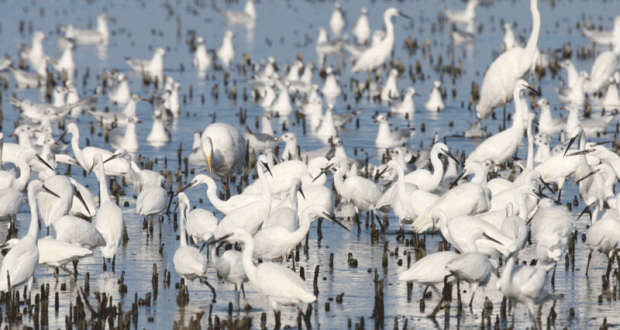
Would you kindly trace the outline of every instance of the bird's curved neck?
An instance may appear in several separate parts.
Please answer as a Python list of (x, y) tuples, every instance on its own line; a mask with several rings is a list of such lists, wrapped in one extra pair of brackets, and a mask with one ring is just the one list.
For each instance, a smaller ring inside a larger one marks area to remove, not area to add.
[(242, 254), (242, 261), (245, 273), (251, 283), (252, 282), (255, 286), (257, 283), (256, 276), (256, 272), (257, 268), (252, 259), (254, 247), (254, 243), (253, 240), (245, 240), (244, 243), (245, 247)]
[(78, 161), (82, 166), (85, 170), (88, 170), (85, 161), (83, 157), (82, 151), (80, 148), (79, 143), (79, 139), (80, 137), (78, 132), (72, 134), (71, 143), (74, 155)]
[(348, 166), (344, 165), (344, 166), (339, 167), (337, 171), (334, 174), (334, 184), (339, 193), (342, 193), (342, 188), (344, 188), (344, 184), (345, 180), (344, 181), (344, 176), (348, 170)]
[[(179, 231), (180, 237), (180, 247), (183, 247), (187, 245), (186, 233), (185, 222), (186, 224), (187, 209), (189, 208), (189, 204), (186, 209), (181, 209), (180, 216), (181, 214), (180, 225), (180, 233)], [(215, 250), (215, 248), (212, 249)]]
[(521, 64), (525, 67), (529, 68), (530, 66), (536, 50), (540, 32), (541, 22), (540, 13), (538, 9), (538, 0), (531, 0), (530, 4), (530, 8), (532, 13), (533, 22), (532, 33), (529, 39), (525, 49), (525, 55), (522, 59), (527, 62)]
[(291, 204), (291, 208), (296, 212), (298, 211), (298, 198), (297, 191), (296, 187), (293, 187), (290, 192), (289, 196), (289, 200)]
[(31, 222), (29, 226), (29, 229), (26, 236), (32, 238), (36, 244), (39, 231), (38, 207), (37, 204), (36, 195), (38, 191), (35, 189), (30, 190), (32, 191), (28, 191), (28, 201), (30, 206), (31, 212)]
[(443, 164), (439, 157), (439, 155), (437, 151), (433, 150), (431, 150), (431, 163), (433, 167), (433, 172), (431, 180), (434, 184), (436, 182), (438, 186), (443, 176)]
[(226, 207), (226, 201), (221, 200), (217, 194), (217, 185), (214, 180), (211, 182), (207, 182), (207, 195), (213, 206), (217, 209), (221, 211), (225, 209)]
[(31, 169), (27, 157), (20, 157), (18, 162), (18, 166), (20, 170), (20, 176), (16, 179), (13, 182), (13, 188), (14, 188), (20, 191), (24, 191), (25, 190), (28, 183), (29, 178), (31, 174)]
[(97, 177), (99, 182), (100, 188), (100, 199), (101, 203), (111, 201), (106, 179), (103, 162), (99, 161), (98, 164), (98, 168), (99, 174)]
[(262, 202), (264, 206), (265, 204), (266, 209), (267, 219), (271, 209), (270, 211), (271, 199), (271, 192), (268, 180), (262, 168), (259, 168), (259, 178), (261, 182), (262, 193), (261, 196), (261, 204)]
[(529, 118), (528, 122), (527, 133), (528, 144), (526, 169), (533, 170), (534, 168), (534, 139), (532, 131), (532, 124), (533, 118)]
[(477, 254), (478, 250), (476, 244), (476, 242), (478, 238), (476, 237), (472, 237), (468, 239), (467, 246), (467, 252), (476, 252)]

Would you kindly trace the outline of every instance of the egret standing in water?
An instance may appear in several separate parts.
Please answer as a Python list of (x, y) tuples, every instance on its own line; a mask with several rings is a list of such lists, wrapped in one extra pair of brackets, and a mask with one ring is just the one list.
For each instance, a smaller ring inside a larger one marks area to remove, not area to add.
[(479, 102), (476, 106), (477, 117), (479, 120), (487, 118), (496, 107), (512, 100), (513, 96), (512, 93), (517, 83), (529, 69), (536, 53), (541, 24), (540, 13), (538, 9), (538, 0), (530, 0), (530, 8), (533, 20), (533, 24), (532, 33), (525, 48), (516, 47), (500, 55), (490, 66), (485, 75), (480, 92), (480, 98)]
[(10, 277), (11, 287), (12, 289), (27, 283), (28, 290), (32, 289), (34, 277), (34, 273), (39, 261), (39, 252), (37, 244), (37, 239), (39, 231), (39, 219), (36, 199), (39, 192), (45, 191), (58, 197), (55, 193), (45, 187), (41, 181), (35, 180), (28, 185), (28, 199), (31, 210), (31, 221), (28, 232), (11, 250), (4, 258), (0, 270), (0, 274), (6, 274), (0, 277), (0, 292), (7, 292), (8, 288), (7, 276)]
[(390, 56), (392, 52), (394, 43), (394, 26), (391, 20), (392, 17), (401, 16), (411, 20), (410, 17), (400, 12), (395, 8), (392, 7), (386, 10), (383, 16), (386, 29), (386, 36), (380, 43), (370, 48), (360, 55), (352, 69), (351, 73), (355, 73), (363, 71), (371, 71), (383, 65)]
[(96, 216), (96, 223), (95, 227), (99, 231), (106, 241), (106, 245), (101, 247), (101, 252), (103, 256), (103, 266), (104, 272), (107, 268), (106, 263), (106, 259), (112, 259), (112, 271), (115, 271), (115, 262), (116, 252), (123, 238), (124, 223), (123, 214), (120, 208), (110, 199), (110, 195), (106, 181), (102, 155), (96, 154), (93, 160), (93, 164), (90, 170), (92, 171), (93, 167), (98, 166), (99, 170), (99, 174), (98, 178), (100, 189), (100, 206)]

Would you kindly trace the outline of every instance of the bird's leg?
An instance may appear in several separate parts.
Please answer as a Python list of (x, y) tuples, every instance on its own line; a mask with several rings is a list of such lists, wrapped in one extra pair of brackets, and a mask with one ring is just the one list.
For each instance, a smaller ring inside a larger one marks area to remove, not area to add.
[(239, 313), (240, 309), (240, 292), (236, 284), (235, 283), (234, 288), (236, 294), (237, 302), (237, 313)]
[(107, 269), (106, 260), (104, 256), (103, 259), (103, 270), (104, 272), (108, 270)]
[(614, 254), (613, 252), (612, 257), (609, 258), (608, 265), (606, 273), (606, 277), (609, 282), (609, 279), (612, 268), (613, 262), (614, 264), (615, 255), (617, 251), (618, 250), (614, 250)]
[(292, 270), (295, 271), (296, 271), (295, 264), (295, 256), (293, 255), (292, 259), (291, 257), (292, 263)]
[(506, 102), (506, 98), (504, 97), (503, 114), (503, 130), (507, 129), (506, 128), (506, 107), (507, 109)]
[(112, 260), (112, 272), (115, 272), (115, 254)]
[(428, 285), (426, 285), (425, 290), (423, 292), (422, 298), (424, 299), (426, 295), (427, 291), (430, 286), (430, 284)]
[(557, 202), (560, 203), (561, 196), (562, 192), (562, 189), (560, 188), (558, 188), (558, 197)]
[[(60, 269), (64, 270), (66, 272), (72, 276), (72, 277), (76, 276), (76, 274), (68, 269), (69, 268), (65, 268), (67, 267), (63, 265), (63, 266), (60, 267)], [(58, 273), (57, 271), (56, 273)]]
[(244, 301), (244, 306), (246, 310), (248, 310), (252, 309), (251, 305), (247, 302), (243, 284), (241, 284), (241, 290), (243, 295)]
[(554, 266), (551, 282), (552, 287), (555, 287), (555, 275), (557, 266), (557, 262), (555, 266)]
[(77, 278), (78, 273), (77, 266), (79, 261), (77, 260), (73, 260), (74, 272), (74, 273)]
[(585, 275), (588, 276), (588, 274), (589, 266), (592, 255), (592, 252), (594, 251), (591, 251), (588, 256), (586, 271)]
[(470, 310), (473, 311), (473, 306), (472, 308), (473, 302), (473, 298), (474, 300), (475, 293), (478, 287), (478, 284), (474, 284), (474, 287), (472, 291), (472, 295), (469, 303)]
[(203, 278), (202, 281), (203, 283), (209, 287), (213, 294), (212, 302), (215, 303), (216, 303), (216, 292), (214, 288), (206, 279), (207, 278)]

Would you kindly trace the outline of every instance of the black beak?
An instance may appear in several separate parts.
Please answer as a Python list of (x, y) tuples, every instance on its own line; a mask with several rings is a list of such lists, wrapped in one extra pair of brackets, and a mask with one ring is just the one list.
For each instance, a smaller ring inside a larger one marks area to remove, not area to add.
[(449, 152), (443, 153), (447, 156), (453, 159), (456, 163), (460, 165), (460, 163), (458, 159), (448, 151)]
[(44, 185), (42, 187), (43, 190), (52, 195), (60, 199), (60, 196), (55, 193), (48, 188)]
[(300, 186), (299, 191), (300, 193), (304, 199), (305, 201), (306, 199), (306, 197), (304, 193), (302, 188)]
[(566, 150), (564, 152), (564, 156), (566, 156), (566, 154), (575, 141), (578, 138), (582, 136), (580, 135), (584, 133), (580, 133), (579, 135), (575, 136), (574, 136), (568, 141), (568, 145), (566, 146)]
[(69, 131), (65, 130), (58, 139), (59, 142), (62, 142), (65, 136), (68, 132)]
[(194, 186), (193, 182), (190, 182), (187, 186), (183, 187), (179, 192), (183, 192), (188, 189)]
[(216, 240), (211, 240), (213, 241), (203, 243), (200, 249), (201, 252), (203, 250), (205, 246), (210, 245), (218, 244), (219, 243), (226, 240), (232, 236), (234, 235), (231, 233), (229, 234), (227, 234)]
[(464, 171), (450, 184), (449, 189), (451, 189), (458, 184), (458, 182), (466, 173), (466, 171)]
[(587, 150), (577, 151), (567, 155), (565, 156), (572, 156), (583, 155), (594, 152), (596, 150), (594, 149), (585, 149)]
[(328, 164), (325, 168), (321, 169), (321, 172), (313, 179), (312, 183), (313, 183), (320, 177), (322, 176), (320, 175), (326, 174), (329, 169), (330, 169), (332, 165)]
[(267, 163), (262, 162), (262, 163), (265, 168), (269, 173), (273, 178), (273, 175)]
[(120, 157), (120, 154), (114, 154), (107, 159), (103, 161), (104, 164), (110, 161), (119, 157)]
[(540, 177), (540, 182), (548, 189), (553, 193), (554, 193), (553, 190), (548, 183), (547, 183), (541, 178)]
[(592, 214), (590, 210), (595, 204), (596, 203), (592, 203), (592, 204), (586, 206), (582, 212), (580, 214), (577, 219), (581, 219), (579, 218), (585, 214), (585, 213), (589, 213), (591, 216)]
[(42, 159), (37, 153), (36, 158), (40, 161), (47, 167), (53, 171), (55, 170), (43, 159)]
[(383, 170), (376, 175), (375, 180), (379, 180), (377, 179), (380, 178), (389, 168), (386, 166)]
[(399, 16), (405, 17), (406, 18), (410, 20), (414, 20), (409, 16), (408, 15), (401, 13), (403, 12), (399, 12)]
[(576, 181), (575, 180), (575, 184), (579, 184), (582, 181), (600, 172), (600, 169), (598, 169), (596, 170), (591, 172)]
[(90, 175), (92, 171), (96, 165), (96, 164), (94, 161), (90, 168), (88, 172), (88, 175)]
[(525, 86), (526, 90), (527, 89), (531, 92), (538, 96), (539, 96), (542, 94), (535, 89), (529, 86)]
[(490, 240), (498, 244), (503, 245), (502, 243), (493, 238), (489, 236), (485, 233), (483, 233), (483, 236), (489, 240)]
[(328, 219), (333, 222), (337, 224), (341, 227), (345, 229), (345, 230), (349, 232), (350, 230), (339, 221), (332, 216), (327, 214), (324, 214), (325, 218)]
[(74, 193), (76, 197), (82, 203), (86, 210), (87, 210), (88, 214), (90, 214), (90, 211), (82, 195), (77, 188), (74, 187)]

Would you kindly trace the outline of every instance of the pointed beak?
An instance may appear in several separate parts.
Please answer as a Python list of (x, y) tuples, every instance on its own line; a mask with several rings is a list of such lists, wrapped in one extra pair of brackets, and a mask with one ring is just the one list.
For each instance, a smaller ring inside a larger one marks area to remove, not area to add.
[(273, 175), (268, 165), (269, 164), (262, 162), (264, 163), (262, 163), (265, 168), (272, 177), (273, 177)]
[(306, 197), (304, 193), (302, 188), (300, 186), (299, 191), (300, 193), (304, 199), (305, 201), (306, 199)]
[(405, 18), (409, 20), (413, 20), (411, 17), (401, 12), (399, 12), (399, 16), (405, 17)]
[(182, 190), (178, 192), (183, 192), (190, 188), (194, 186), (193, 182), (190, 182), (190, 183), (181, 189)]
[(574, 182), (576, 183), (574, 184), (578, 184), (584, 180), (600, 172), (600, 169), (596, 169), (596, 170), (589, 173), (583, 177)]
[(313, 179), (312, 183), (314, 183), (317, 179), (321, 177), (321, 175), (326, 174), (329, 169), (330, 169), (332, 165), (330, 164), (328, 164), (325, 168), (321, 169), (321, 172)]
[(121, 156), (118, 154), (114, 154), (111, 156), (103, 162), (104, 164), (110, 161), (119, 157)]
[(350, 230), (334, 217), (332, 215), (324, 214), (325, 218), (337, 224), (341, 227), (345, 229), (345, 230), (349, 232)]
[(543, 180), (541, 176), (540, 181), (547, 189), (549, 189), (553, 194), (553, 190), (548, 183)]
[(586, 206), (582, 212), (580, 214), (577, 219), (581, 219), (579, 218), (585, 214), (585, 213), (589, 213), (591, 215), (590, 209), (593, 207), (594, 207), (595, 203), (593, 203), (591, 204)]
[(460, 165), (460, 161), (452, 154), (448, 151), (449, 152), (443, 153), (447, 156), (453, 159), (456, 163)]
[(74, 194), (76, 197), (82, 204), (85, 208), (89, 215), (90, 213), (90, 211), (82, 195), (77, 188), (74, 187)]
[(526, 90), (527, 89), (531, 92), (538, 96), (539, 96), (542, 94), (535, 89), (529, 86), (526, 86)]
[(449, 189), (451, 189), (458, 184), (458, 181), (462, 178), (463, 178), (466, 173), (465, 169), (454, 181), (450, 184)]
[(44, 185), (42, 187), (43, 190), (52, 195), (55, 196), (55, 197), (60, 199), (60, 196), (55, 193), (48, 188)]
[(43, 159), (42, 159), (37, 153), (36, 158), (41, 162), (47, 167), (51, 170), (54, 171), (54, 168), (50, 167), (52, 166), (50, 165)]
[(565, 151), (564, 155), (565, 157), (567, 153), (570, 148), (575, 141), (575, 140), (581, 136), (581, 134), (580, 134), (576, 136), (571, 138), (569, 142)]
[(591, 153), (595, 151), (595, 149), (585, 149), (587, 150), (578, 151), (565, 155), (568, 156), (572, 156), (583, 155)]
[(202, 251), (206, 245), (214, 245), (226, 240), (234, 235), (231, 233), (229, 234), (227, 234), (216, 240), (211, 240), (210, 242), (206, 242), (201, 246), (200, 251)]

